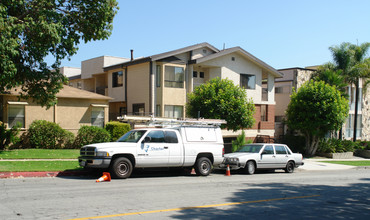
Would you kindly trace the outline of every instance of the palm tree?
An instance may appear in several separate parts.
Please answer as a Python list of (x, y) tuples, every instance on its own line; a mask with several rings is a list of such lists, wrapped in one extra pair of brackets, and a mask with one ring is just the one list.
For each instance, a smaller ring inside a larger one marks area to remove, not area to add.
[(355, 84), (356, 88), (355, 93), (355, 107), (354, 126), (353, 141), (356, 142), (356, 132), (358, 111), (359, 91), (359, 84), (360, 78), (364, 79), (367, 82), (364, 84), (368, 84), (369, 75), (370, 71), (370, 63), (369, 58), (365, 58), (370, 47), (370, 43), (363, 43), (359, 46), (346, 42), (339, 46), (335, 46), (328, 48), (332, 53), (336, 71), (337, 70), (341, 70), (345, 80), (348, 83)]

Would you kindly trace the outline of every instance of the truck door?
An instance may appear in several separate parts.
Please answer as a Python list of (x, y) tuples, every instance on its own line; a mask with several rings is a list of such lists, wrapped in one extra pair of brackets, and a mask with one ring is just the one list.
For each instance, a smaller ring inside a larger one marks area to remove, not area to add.
[(140, 145), (140, 148), (138, 154), (138, 163), (140, 167), (168, 167), (169, 151), (170, 153), (169, 148), (165, 142), (165, 138), (164, 131), (160, 130), (154, 130), (149, 132)]
[(165, 131), (165, 140), (166, 144), (165, 147), (168, 147), (169, 151), (169, 166), (182, 166), (184, 157), (183, 156), (183, 148), (182, 143), (179, 143), (178, 135), (179, 134), (174, 131)]

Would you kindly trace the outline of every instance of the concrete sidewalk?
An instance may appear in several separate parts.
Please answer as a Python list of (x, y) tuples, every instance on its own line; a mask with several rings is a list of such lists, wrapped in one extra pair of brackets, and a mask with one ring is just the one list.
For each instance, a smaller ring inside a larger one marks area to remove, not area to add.
[(304, 165), (297, 168), (297, 170), (315, 171), (320, 170), (320, 171), (325, 170), (345, 170), (352, 169), (357, 167), (359, 166), (352, 166), (339, 164), (335, 164), (322, 162), (323, 161), (356, 161), (370, 160), (370, 159), (362, 158), (358, 157), (354, 157), (351, 159), (333, 159), (329, 158), (311, 159), (303, 159)]

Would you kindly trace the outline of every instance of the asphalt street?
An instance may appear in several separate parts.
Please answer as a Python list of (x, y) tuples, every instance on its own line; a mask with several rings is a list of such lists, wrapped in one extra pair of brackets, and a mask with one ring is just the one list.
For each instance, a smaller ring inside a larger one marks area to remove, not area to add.
[(143, 174), (124, 180), (113, 180), (109, 182), (96, 183), (94, 177), (15, 178), (9, 179), (0, 179), (0, 189), (2, 197), (0, 208), (2, 219), (148, 219), (279, 219), (370, 219), (370, 169), (364, 168), (352, 168), (350, 169), (320, 170), (299, 170), (291, 175), (279, 171), (273, 172), (260, 172), (254, 175), (245, 175), (232, 172), (232, 176), (227, 177), (220, 173), (215, 173), (207, 177), (172, 175), (167, 173)]

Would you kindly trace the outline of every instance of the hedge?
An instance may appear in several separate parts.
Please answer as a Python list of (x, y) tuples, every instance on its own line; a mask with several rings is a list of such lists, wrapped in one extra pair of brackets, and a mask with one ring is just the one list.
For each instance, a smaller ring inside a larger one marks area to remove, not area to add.
[(110, 133), (111, 137), (111, 141), (115, 141), (117, 140), (126, 133), (131, 130), (130, 126), (129, 124), (113, 121), (109, 122), (105, 125), (105, 130), (106, 130)]

